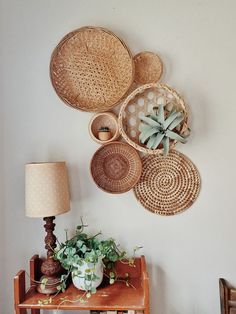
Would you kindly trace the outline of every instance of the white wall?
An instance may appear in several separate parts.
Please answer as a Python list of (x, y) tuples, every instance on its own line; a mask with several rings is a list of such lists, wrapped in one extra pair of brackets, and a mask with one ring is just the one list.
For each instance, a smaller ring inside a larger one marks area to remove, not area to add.
[[(64, 227), (74, 228), (82, 214), (92, 229), (102, 229), (105, 235), (113, 236), (129, 251), (135, 245), (143, 245), (151, 278), (151, 296), (152, 314), (219, 314), (218, 277), (224, 276), (236, 284), (236, 253), (233, 235), (236, 213), (235, 174), (236, 176), (234, 138), (236, 130), (235, 117), (236, 112), (235, 93), (236, 47), (235, 38), (236, 20), (235, 15), (236, 1), (205, 0), (128, 0), (124, 1), (112, 0), (40, 0), (0, 0), (1, 8), (1, 49), (0, 104), (4, 118), (4, 126), (1, 153), (4, 163), (0, 176), (4, 178), (4, 205), (1, 211), (1, 222), (5, 227), (5, 250), (1, 249), (1, 255), (4, 259), (5, 282), (0, 279), (4, 302), (1, 306), (1, 314), (11, 314), (13, 306), (12, 279), (19, 268), (27, 268), (27, 261), (35, 252), (44, 253), (43, 242), (44, 233), (40, 219), (29, 219), (24, 216), (24, 164), (31, 161), (56, 160), (66, 160), (69, 166), (72, 192), (72, 209), (70, 213), (57, 218), (57, 234), (62, 238)], [(104, 193), (96, 188), (91, 179), (88, 168), (91, 156), (98, 146), (89, 137), (87, 127), (91, 115), (68, 108), (59, 100), (50, 83), (48, 69), (51, 52), (60, 39), (68, 32), (83, 25), (94, 25), (103, 26), (115, 32), (127, 42), (134, 53), (144, 50), (157, 51), (163, 59), (166, 71), (163, 81), (176, 88), (191, 106), (193, 134), (188, 144), (178, 148), (192, 159), (199, 169), (202, 180), (202, 190), (199, 198), (192, 208), (181, 214), (173, 217), (162, 217), (151, 214), (137, 203), (132, 192), (115, 196)]]

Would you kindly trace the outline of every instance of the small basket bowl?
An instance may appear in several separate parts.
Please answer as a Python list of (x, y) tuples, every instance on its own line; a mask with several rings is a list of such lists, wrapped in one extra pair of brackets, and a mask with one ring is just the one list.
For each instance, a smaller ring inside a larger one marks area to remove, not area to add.
[[(106, 112), (102, 113), (99, 113), (93, 116), (89, 124), (89, 131), (91, 138), (95, 141), (100, 144), (105, 144), (116, 140), (119, 138), (120, 134), (118, 126), (117, 116), (114, 114), (110, 112)], [(98, 135), (99, 129), (102, 127), (108, 127), (112, 135), (110, 139), (105, 141), (99, 139)]]

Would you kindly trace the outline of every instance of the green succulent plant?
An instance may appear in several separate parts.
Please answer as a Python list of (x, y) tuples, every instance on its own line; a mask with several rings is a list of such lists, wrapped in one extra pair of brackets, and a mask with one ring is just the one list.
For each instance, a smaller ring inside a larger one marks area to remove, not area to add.
[(152, 149), (157, 149), (160, 144), (162, 143), (164, 150), (164, 156), (168, 155), (170, 144), (170, 140), (176, 140), (182, 143), (186, 143), (189, 135), (181, 135), (174, 131), (176, 127), (180, 125), (180, 124), (184, 119), (183, 113), (179, 111), (173, 110), (165, 117), (164, 107), (163, 105), (159, 105), (157, 114), (151, 114), (141, 118), (144, 123), (141, 127), (141, 132), (139, 138), (140, 142), (146, 145), (147, 148)]
[(102, 132), (109, 132), (110, 131), (109, 127), (103, 127), (103, 126), (99, 128), (99, 131)]

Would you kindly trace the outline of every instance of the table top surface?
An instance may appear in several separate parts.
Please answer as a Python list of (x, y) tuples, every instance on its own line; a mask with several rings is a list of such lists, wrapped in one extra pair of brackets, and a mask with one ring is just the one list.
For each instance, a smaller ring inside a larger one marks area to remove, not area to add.
[(79, 290), (71, 283), (66, 291), (55, 296), (51, 295), (52, 299), (52, 302), (47, 304), (40, 304), (40, 302), (49, 298), (49, 297), (36, 291), (35, 287), (31, 287), (27, 293), (24, 301), (19, 304), (19, 308), (52, 309), (57, 309), (64, 310), (68, 309), (95, 310), (133, 310), (142, 310), (145, 308), (144, 301), (144, 291), (142, 286), (142, 282), (140, 278), (134, 278), (129, 281), (131, 285), (128, 287), (124, 281), (117, 281), (111, 285), (105, 281), (98, 288), (96, 294), (93, 294), (88, 300), (85, 295), (83, 298), (86, 302), (82, 302), (78, 299), (84, 295), (84, 291)]

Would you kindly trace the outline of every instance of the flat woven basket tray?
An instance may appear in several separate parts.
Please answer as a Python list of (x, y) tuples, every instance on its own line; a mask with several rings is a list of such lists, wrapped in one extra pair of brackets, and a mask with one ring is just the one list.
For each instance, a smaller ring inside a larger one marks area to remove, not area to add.
[(133, 188), (138, 181), (141, 175), (142, 167), (142, 163), (139, 155), (136, 150), (129, 145), (125, 143), (119, 142), (112, 142), (104, 145), (96, 151), (91, 161), (90, 170), (91, 168), (91, 174), (97, 186), (106, 192), (113, 193), (123, 193), (128, 191)]
[[(143, 85), (134, 90), (125, 100), (122, 105), (119, 113), (118, 122), (119, 129), (122, 136), (128, 143), (136, 149), (144, 153), (151, 154), (160, 154), (163, 152), (163, 148), (159, 147), (154, 150), (146, 148), (145, 145), (141, 144), (139, 140), (141, 122), (141, 117), (142, 117), (155, 112), (153, 108), (157, 107), (161, 104), (163, 104), (166, 113), (174, 109), (178, 111), (182, 111), (184, 115), (184, 119), (179, 128), (178, 133), (182, 134), (188, 130), (188, 109), (184, 101), (176, 91), (168, 86), (164, 84), (154, 83)], [(170, 148), (174, 148), (177, 142), (178, 141), (170, 140)]]
[(112, 108), (123, 98), (130, 88), (134, 79), (134, 64), (132, 56), (128, 48), (121, 39), (111, 32), (105, 29), (96, 27), (83, 27), (68, 34), (63, 38), (54, 50), (51, 57), (50, 70), (51, 81), (54, 88), (59, 97), (67, 104), (73, 107), (84, 111), (99, 112), (106, 111)]
[(140, 180), (134, 188), (134, 192), (137, 199), (145, 208), (154, 213), (162, 215), (174, 215), (183, 211), (190, 207), (196, 199), (200, 190), (200, 177), (196, 166), (183, 154), (173, 149), (166, 158), (159, 155), (150, 155), (142, 158), (143, 168)]

